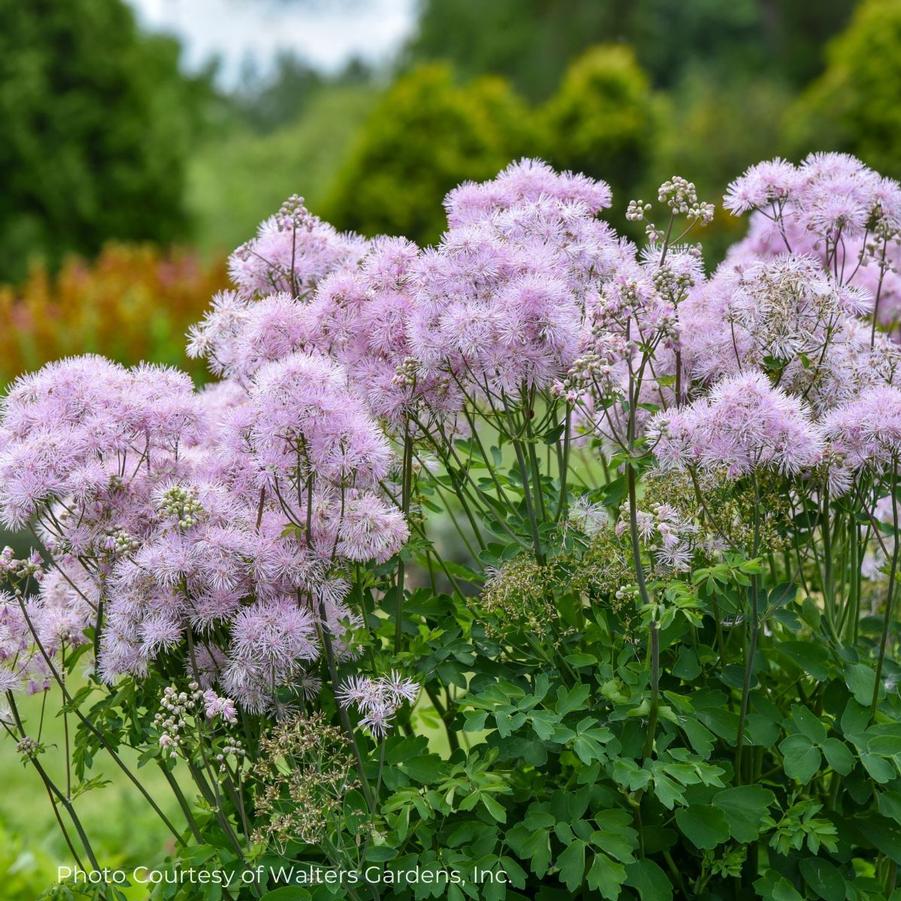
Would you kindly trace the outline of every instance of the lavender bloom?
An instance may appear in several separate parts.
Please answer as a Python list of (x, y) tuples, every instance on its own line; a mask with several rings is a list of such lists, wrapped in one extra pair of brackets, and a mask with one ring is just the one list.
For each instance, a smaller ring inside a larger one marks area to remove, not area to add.
[(841, 285), (852, 284), (867, 293), (881, 323), (895, 326), (901, 309), (901, 284), (898, 273), (901, 257), (901, 188), (896, 181), (883, 178), (850, 155), (834, 153), (812, 154), (798, 167), (779, 159), (754, 166), (730, 186), (724, 204), (735, 214), (754, 211), (748, 237), (731, 249), (726, 262), (737, 265), (787, 252), (816, 257)]
[(414, 703), (419, 689), (417, 684), (393, 670), (388, 675), (375, 679), (360, 675), (348, 677), (338, 688), (337, 697), (340, 704), (346, 708), (356, 707), (361, 714), (360, 725), (370, 730), (377, 739), (384, 738), (390, 730), (393, 718), (399, 708), (405, 703)]
[(707, 469), (724, 468), (728, 478), (740, 478), (759, 468), (773, 468), (792, 475), (817, 464), (821, 458), (823, 443), (819, 429), (809, 419), (803, 403), (771, 385), (766, 377), (757, 372), (731, 377), (718, 384), (709, 395), (686, 407), (666, 411), (651, 421), (650, 434), (657, 441), (655, 452), (661, 467), (682, 468), (695, 465)]
[(868, 385), (891, 379), (897, 352), (882, 335), (871, 345), (870, 330), (860, 317), (871, 308), (871, 297), (853, 285), (842, 285), (813, 258), (782, 254), (766, 260), (750, 260), (734, 267), (724, 264), (707, 283), (691, 294), (681, 308), (680, 339), (684, 361), (696, 378), (709, 383), (727, 375), (768, 368), (786, 392), (805, 398), (819, 414), (851, 398)]
[[(735, 213), (752, 212), (748, 233), (709, 280), (697, 248), (664, 245), (658, 231), (640, 254), (597, 216), (611, 201), (606, 184), (524, 159), (483, 184), (463, 184), (447, 196), (448, 229), (437, 247), (424, 251), (402, 238), (365, 239), (337, 232), (292, 198), (229, 260), (235, 289), (221, 293), (189, 337), (189, 354), (206, 358), (220, 382), (197, 392), (186, 375), (158, 365), (127, 368), (92, 355), (60, 361), (14, 382), (0, 408), (0, 519), (10, 528), (33, 525), (55, 563), (53, 568), (0, 555), (0, 576), (42, 579), (23, 612), (13, 595), (0, 597), (0, 689), (45, 685), (48, 669), (35, 647), (34, 632), (50, 654), (80, 642), (103, 608), (96, 671), (103, 680), (146, 676), (162, 653), (182, 655), (185, 673), (203, 689), (208, 717), (279, 711), (285, 692), (312, 704), (319, 691), (323, 635), (342, 665), (359, 657), (363, 621), (349, 600), (348, 572), (359, 564), (387, 562), (408, 539), (408, 523), (383, 489), (395, 465), (387, 432), (418, 435), (420, 422), (458, 437), (457, 415), (465, 403), (515, 403), (523, 389), (553, 392), (573, 408), (576, 428), (622, 448), (624, 425), (649, 437), (661, 468), (700, 467), (737, 479), (765, 469), (791, 476), (816, 469), (843, 491), (861, 471), (883, 473), (897, 461), (901, 431), (900, 349), (869, 322), (893, 323), (901, 309), (901, 189), (844, 154), (818, 154), (795, 166), (781, 159), (756, 165), (730, 186), (725, 205)], [(378, 677), (361, 675), (340, 686), (339, 702), (357, 709), (362, 727), (384, 737), (401, 704), (416, 702), (416, 684), (394, 672)], [(685, 571), (695, 550), (695, 527), (673, 507), (661, 504), (638, 512), (639, 531), (661, 572)], [(662, 185), (659, 201), (691, 221), (707, 221), (713, 211), (683, 178)], [(589, 536), (605, 527), (604, 512), (576, 500), (568, 521)], [(637, 370), (650, 360), (639, 394), (625, 402)], [(647, 205), (635, 202), (629, 216), (645, 218)]]
[(611, 229), (594, 214), (609, 202), (609, 188), (580, 176), (558, 175), (543, 164), (525, 160), (510, 167), (489, 183), (459, 187), (446, 201), (450, 227), (437, 249), (425, 252), (415, 268), (416, 296), (409, 324), (411, 348), (424, 373), (446, 372), (474, 392), (518, 394), (524, 384), (546, 388), (567, 371), (577, 353), (585, 301), (604, 277), (610, 274), (623, 252)]
[(830, 473), (833, 489), (840, 492), (849, 488), (856, 473), (865, 468), (880, 474), (897, 466), (901, 460), (901, 390), (891, 386), (869, 388), (857, 399), (832, 412), (823, 422), (823, 429), (831, 459)]
[(232, 642), (223, 682), (225, 689), (250, 712), (261, 712), (268, 707), (271, 695), (276, 688), (287, 683), (303, 664), (316, 659), (319, 653), (316, 641), (315, 619), (310, 612), (285, 599), (279, 602), (258, 603), (241, 611), (236, 617), (232, 631)]
[(285, 291), (296, 298), (306, 293), (329, 272), (358, 257), (364, 245), (364, 240), (352, 234), (342, 234), (307, 210), (301, 197), (294, 195), (283, 204), (278, 213), (261, 224), (256, 238), (239, 247), (232, 255), (229, 262), (230, 275), (244, 297)]
[(207, 719), (212, 720), (218, 717), (222, 718), (226, 723), (233, 723), (237, 722), (237, 712), (234, 701), (229, 698), (219, 696), (212, 689), (207, 689), (203, 694), (204, 708)]

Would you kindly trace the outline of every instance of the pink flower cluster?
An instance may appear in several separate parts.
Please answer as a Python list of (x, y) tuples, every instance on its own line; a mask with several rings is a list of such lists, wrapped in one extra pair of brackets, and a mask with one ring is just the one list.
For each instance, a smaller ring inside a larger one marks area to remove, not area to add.
[(790, 253), (797, 256), (812, 255), (842, 285), (853, 285), (865, 291), (881, 323), (894, 326), (901, 314), (901, 245), (898, 240), (901, 229), (901, 189), (896, 181), (882, 177), (851, 156), (835, 153), (811, 154), (799, 167), (779, 158), (753, 166), (730, 186), (725, 199), (726, 208), (737, 214), (753, 211), (748, 237), (733, 248), (728, 259), (733, 264)]
[(411, 350), (425, 373), (448, 372), (457, 384), (476, 395), (517, 396), (524, 386), (546, 388), (565, 375), (578, 353), (585, 308), (602, 283), (616, 271), (627, 254), (626, 247), (596, 214), (610, 203), (609, 187), (581, 176), (555, 173), (543, 163), (524, 161), (509, 167), (490, 183), (461, 185), (447, 197), (449, 228), (438, 247), (424, 252), (415, 270), (416, 300), (410, 320)]
[(405, 678), (395, 671), (390, 673), (377, 679), (363, 676), (351, 677), (340, 686), (337, 693), (339, 703), (346, 708), (356, 707), (361, 715), (360, 725), (370, 730), (376, 737), (381, 738), (390, 730), (393, 718), (400, 707), (406, 703), (415, 703), (419, 690), (418, 684)]
[[(203, 685), (219, 684), (247, 710), (265, 710), (282, 686), (304, 680), (304, 668), (316, 662), (321, 652), (318, 629), (328, 630), (340, 655), (353, 654), (343, 637), (357, 619), (344, 602), (349, 586), (339, 575), (343, 564), (387, 559), (401, 547), (408, 532), (401, 513), (382, 497), (378, 483), (388, 475), (391, 459), (388, 443), (336, 363), (321, 356), (296, 353), (263, 366), (245, 386), (231, 381), (197, 394), (186, 377), (168, 370), (143, 366), (132, 371), (95, 357), (60, 361), (14, 384), (5, 400), (0, 431), (0, 514), (9, 527), (31, 522), (55, 562), (43, 579), (29, 619), (52, 652), (64, 640), (78, 642), (87, 624), (100, 628), (99, 673), (110, 682), (121, 674), (143, 675), (155, 658), (192, 640), (185, 666)], [(33, 647), (31, 629), (12, 603), (5, 604), (9, 646)]]
[(709, 395), (683, 407), (674, 407), (656, 417), (650, 431), (658, 461), (663, 468), (696, 465), (703, 469), (723, 468), (729, 478), (739, 478), (759, 468), (773, 468), (785, 473), (795, 473), (819, 463), (823, 445), (819, 430), (810, 422), (802, 401), (772, 386), (763, 373), (754, 372), (728, 378), (717, 384)]
[(833, 490), (846, 490), (861, 469), (883, 469), (901, 452), (901, 444), (891, 428), (876, 429), (878, 403), (888, 423), (901, 379), (901, 349), (888, 335), (872, 326), (872, 317), (893, 324), (901, 299), (897, 268), (901, 258), (901, 188), (845, 154), (813, 154), (799, 166), (778, 159), (756, 165), (730, 186), (724, 205), (734, 213), (753, 212), (748, 236), (734, 247), (710, 279), (698, 281), (678, 308), (678, 344), (693, 403), (658, 414), (650, 427), (662, 466), (722, 467), (734, 478), (766, 465), (791, 474), (824, 466)]
[(680, 309), (681, 344), (684, 362), (694, 380), (707, 384), (737, 373), (765, 370), (785, 391), (804, 398), (819, 413), (855, 396), (862, 388), (892, 379), (899, 357), (897, 346), (881, 333), (874, 335), (863, 317), (871, 307), (871, 299), (865, 291), (839, 283), (812, 257), (783, 254), (769, 258), (748, 260), (740, 265), (723, 264), (713, 276), (691, 293)]
[(363, 253), (364, 241), (356, 235), (340, 233), (307, 210), (301, 197), (294, 195), (285, 202), (277, 213), (262, 223), (255, 238), (238, 248), (232, 255), (229, 262), (230, 275), (241, 296), (250, 297), (282, 292), (294, 297), (304, 296), (327, 274), (342, 265), (359, 257)]
[[(12, 385), (0, 410), (0, 518), (11, 529), (31, 525), (53, 561), (23, 613), (17, 597), (0, 598), (0, 687), (47, 677), (35, 636), (51, 652), (83, 640), (85, 627), (99, 629), (98, 671), (105, 680), (143, 675), (161, 654), (180, 653), (188, 675), (215, 698), (214, 713), (229, 718), (231, 701), (252, 712), (278, 707), (287, 691), (309, 700), (318, 693), (322, 654), (332, 647), (340, 662), (354, 660), (359, 615), (347, 604), (352, 566), (391, 559), (408, 539), (407, 524), (385, 489), (395, 472), (390, 437), (438, 424), (452, 435), (464, 404), (497, 410), (518, 402), (524, 390), (573, 407), (580, 427), (623, 450), (644, 433), (663, 468), (697, 467), (740, 479), (761, 467), (792, 476), (825, 467), (840, 490), (861, 471), (882, 472), (901, 452), (899, 348), (868, 319), (893, 320), (897, 303), (901, 189), (847, 156), (812, 155), (797, 167), (780, 159), (754, 167), (731, 186), (725, 204), (735, 213), (752, 211), (750, 232), (708, 280), (697, 248), (667, 243), (668, 230), (648, 224), (651, 243), (640, 253), (598, 217), (611, 201), (606, 184), (525, 159), (487, 183), (461, 185), (447, 197), (448, 229), (437, 247), (423, 250), (402, 238), (365, 239), (335, 231), (292, 197), (230, 260), (235, 289), (215, 297), (208, 315), (189, 334), (188, 352), (206, 359), (220, 382), (197, 392), (184, 374), (159, 366), (123, 367), (93, 355), (54, 363)], [(382, 734), (400, 702), (412, 700), (414, 689), (396, 674), (382, 679), (362, 675), (340, 693), (375, 734)], [(661, 566), (683, 570), (691, 560), (692, 529), (662, 506), (645, 523)], [(702, 224), (713, 214), (689, 182), (673, 178), (658, 194), (669, 215)], [(645, 219), (650, 205), (635, 202), (631, 218)]]
[(897, 480), (901, 457), (901, 388), (883, 385), (870, 388), (854, 400), (831, 412), (824, 420), (823, 427), (833, 457), (830, 472), (833, 486), (839, 490), (847, 490), (856, 472), (865, 469), (877, 472), (893, 471), (893, 478)]

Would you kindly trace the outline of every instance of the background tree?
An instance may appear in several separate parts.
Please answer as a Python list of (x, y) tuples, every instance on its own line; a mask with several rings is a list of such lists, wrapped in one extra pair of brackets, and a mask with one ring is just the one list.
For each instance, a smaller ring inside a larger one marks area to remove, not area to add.
[(756, 76), (776, 77), (800, 86), (822, 69), (821, 44), (844, 26), (854, 5), (853, 0), (729, 0), (692, 0), (538, 0), (453, 0), (422, 0), (417, 30), (407, 47), (408, 61), (447, 59), (465, 76), (493, 73), (508, 76), (516, 88), (532, 99), (545, 99), (552, 94), (571, 60), (594, 44), (616, 42), (632, 44), (641, 65), (648, 71), (656, 87), (667, 87), (678, 83), (686, 68), (700, 64), (729, 72), (740, 70)]
[(140, 34), (131, 10), (120, 0), (28, 0), (0, 0), (0, 119), (5, 124), (0, 149), (0, 278), (20, 277), (30, 258), (41, 257), (55, 264), (67, 250), (94, 255), (106, 239), (170, 241), (186, 234), (187, 222), (184, 206), (184, 171), (193, 118), (204, 85), (187, 80), (178, 70), (179, 47), (172, 39)]
[(556, 167), (585, 173), (608, 181), (613, 186), (615, 207), (623, 208), (641, 178), (645, 176), (655, 145), (660, 123), (660, 111), (651, 92), (647, 76), (638, 65), (631, 47), (604, 45), (589, 50), (568, 69), (558, 91), (539, 113), (545, 125), (542, 133), (547, 142), (542, 154)]
[(901, 0), (866, 0), (856, 12), (848, 29), (834, 42), (829, 51), (827, 69), (797, 101), (786, 120), (788, 147), (797, 154), (813, 149), (832, 149), (850, 152), (886, 174), (897, 177), (901, 174), (901, 107), (899, 100), (901, 85)]
[(464, 86), (455, 82), (450, 66), (433, 65), (418, 68), (399, 78), (375, 106), (337, 180), (332, 196), (324, 203), (327, 217), (340, 227), (368, 234), (402, 234), (424, 243), (435, 241), (444, 229), (445, 219), (439, 200), (460, 181), (484, 179), (536, 146), (529, 109), (502, 78), (480, 78)]

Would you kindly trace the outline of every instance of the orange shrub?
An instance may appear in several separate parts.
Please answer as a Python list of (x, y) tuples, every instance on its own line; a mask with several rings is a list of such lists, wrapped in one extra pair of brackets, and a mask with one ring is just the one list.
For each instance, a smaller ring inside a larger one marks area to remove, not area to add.
[[(3, 384), (24, 371), (31, 370), (54, 358), (96, 351), (129, 365), (144, 360), (185, 366), (184, 337), (187, 327), (201, 317), (213, 293), (227, 286), (225, 259), (206, 265), (195, 253), (184, 250), (161, 250), (151, 245), (109, 244), (93, 263), (71, 257), (55, 275), (37, 266), (21, 286), (0, 286), (0, 378)], [(203, 365), (195, 362), (187, 367), (197, 379), (204, 378)]]

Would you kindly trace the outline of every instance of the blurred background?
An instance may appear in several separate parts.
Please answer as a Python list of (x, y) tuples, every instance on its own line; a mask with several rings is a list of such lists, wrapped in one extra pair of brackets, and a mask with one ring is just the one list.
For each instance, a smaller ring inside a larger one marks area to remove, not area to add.
[[(304, 194), (311, 209), (343, 229), (405, 235), (424, 243), (436, 241), (443, 227), (442, 197), (461, 180), (489, 178), (511, 160), (528, 154), (608, 180), (615, 189), (611, 220), (627, 231), (623, 213), (629, 198), (653, 196), (659, 182), (675, 173), (696, 181), (704, 199), (716, 200), (730, 180), (751, 162), (781, 154), (796, 160), (814, 148), (852, 152), (888, 176), (901, 177), (901, 0), (410, 0), (0, 0), (0, 384), (59, 355), (97, 351), (127, 363), (145, 359), (185, 365), (183, 333), (226, 281), (225, 256), (291, 193)], [(37, 898), (66, 856), (38, 784), (7, 741), (0, 748), (0, 898)], [(105, 864), (149, 863), (160, 855), (164, 840), (145, 811), (116, 780), (83, 800), (84, 816), (98, 831)], [(714, 263), (743, 225), (720, 213), (705, 238), (705, 252)], [(59, 717), (47, 705), (43, 728), (47, 745), (60, 739)], [(29, 712), (41, 716), (41, 698), (33, 698)]]

